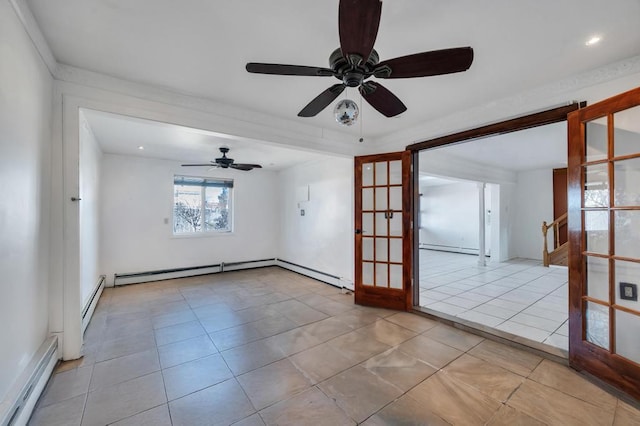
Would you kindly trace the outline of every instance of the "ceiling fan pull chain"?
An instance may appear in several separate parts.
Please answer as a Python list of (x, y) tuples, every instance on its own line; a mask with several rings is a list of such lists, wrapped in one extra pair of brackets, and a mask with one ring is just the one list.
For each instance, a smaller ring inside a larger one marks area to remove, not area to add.
[(359, 142), (361, 143), (364, 141), (363, 136), (363, 104), (362, 99), (363, 101), (362, 93), (360, 93), (360, 102), (359, 109), (360, 107), (359, 116), (359, 128), (360, 132)]

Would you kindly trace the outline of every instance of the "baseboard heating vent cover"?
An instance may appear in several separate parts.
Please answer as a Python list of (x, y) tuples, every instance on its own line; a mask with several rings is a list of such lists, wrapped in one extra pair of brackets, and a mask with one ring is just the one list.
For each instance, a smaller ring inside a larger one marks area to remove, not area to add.
[(58, 341), (56, 336), (51, 336), (41, 346), (23, 373), (14, 385), (9, 391), (6, 398), (0, 402), (0, 426), (21, 426), (26, 424), (30, 417), (34, 407), (44, 388), (58, 360)]

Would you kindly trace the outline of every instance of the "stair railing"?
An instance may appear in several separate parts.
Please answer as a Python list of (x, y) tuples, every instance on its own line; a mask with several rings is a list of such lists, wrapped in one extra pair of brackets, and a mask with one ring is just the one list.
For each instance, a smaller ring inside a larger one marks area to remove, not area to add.
[(567, 223), (567, 212), (548, 225), (545, 220), (542, 225), (543, 243), (543, 262), (544, 266), (549, 266), (549, 258), (550, 254), (548, 251), (548, 245), (547, 234), (549, 229), (553, 227), (554, 239), (554, 250), (560, 247), (560, 237), (559, 228)]

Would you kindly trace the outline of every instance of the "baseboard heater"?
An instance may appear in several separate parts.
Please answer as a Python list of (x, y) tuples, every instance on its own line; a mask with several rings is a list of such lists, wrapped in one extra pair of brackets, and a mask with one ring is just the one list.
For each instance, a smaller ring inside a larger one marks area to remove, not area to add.
[(84, 334), (84, 332), (88, 326), (94, 312), (103, 290), (106, 282), (106, 276), (101, 274), (91, 296), (87, 302), (82, 312), (82, 330)]
[(344, 290), (349, 290), (353, 291), (353, 284), (352, 282), (341, 277), (330, 274), (311, 268), (290, 262), (283, 259), (277, 259), (277, 266), (323, 282)]
[(178, 278), (182, 278), (219, 273), (227, 271), (258, 268), (276, 265), (276, 258), (267, 259), (231, 262), (222, 262), (217, 264), (187, 267), (166, 269), (131, 273), (118, 273), (114, 274), (114, 286), (172, 279)]
[(479, 249), (475, 248), (471, 248), (459, 247), (443, 245), (431, 244), (427, 244), (421, 243), (419, 246), (420, 249), (457, 253), (475, 255), (479, 255)]
[(28, 421), (33, 411), (35, 405), (43, 390), (47, 383), (58, 360), (58, 341), (56, 336), (51, 336), (43, 343), (34, 356), (29, 364), (13, 386), (8, 392), (4, 400), (0, 401), (0, 426), (12, 426), (25, 425)]
[(343, 278), (285, 260), (276, 258), (234, 262), (226, 262), (217, 264), (178, 268), (166, 269), (132, 273), (118, 273), (114, 274), (114, 286), (124, 285), (148, 282), (205, 275), (230, 271), (252, 269), (273, 266), (277, 266), (326, 283), (342, 289), (353, 290), (353, 283)]

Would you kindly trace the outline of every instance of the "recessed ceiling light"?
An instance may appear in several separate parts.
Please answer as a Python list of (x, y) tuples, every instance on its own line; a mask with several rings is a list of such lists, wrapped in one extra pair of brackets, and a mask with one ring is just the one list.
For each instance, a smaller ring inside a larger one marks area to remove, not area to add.
[(596, 44), (601, 41), (601, 37), (599, 36), (593, 36), (584, 44), (587, 46), (592, 46)]
[(139, 151), (140, 150), (144, 150), (144, 146), (138, 146)]

